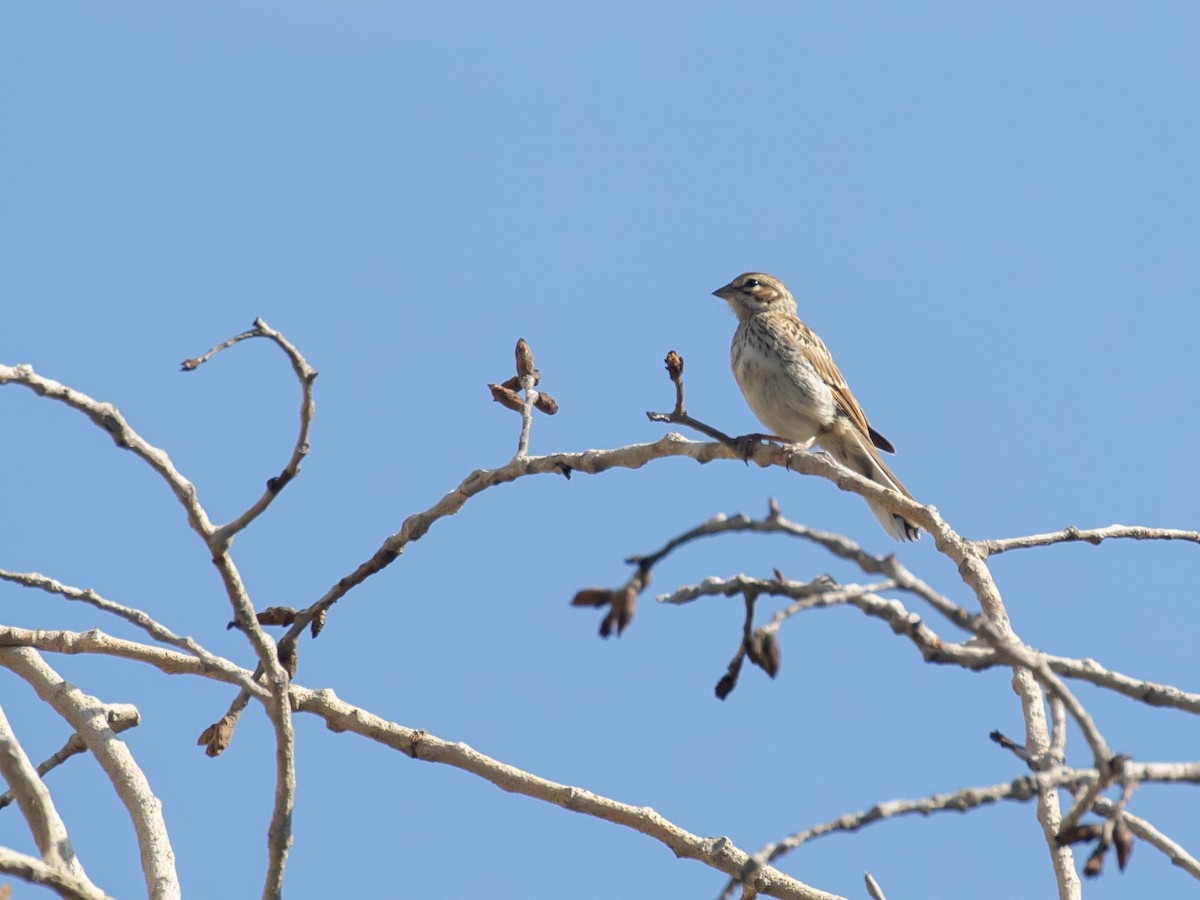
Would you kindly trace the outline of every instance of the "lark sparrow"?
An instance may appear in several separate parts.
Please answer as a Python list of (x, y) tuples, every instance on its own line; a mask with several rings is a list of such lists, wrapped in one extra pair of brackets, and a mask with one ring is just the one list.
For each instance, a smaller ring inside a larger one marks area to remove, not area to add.
[[(779, 438), (803, 450), (815, 443), (848, 468), (911, 499), (911, 495), (886, 465), (875, 448), (894, 454), (892, 444), (872, 428), (821, 339), (798, 318), (795, 300), (782, 282), (768, 274), (749, 272), (712, 293), (727, 302), (739, 320), (731, 348), (731, 367), (743, 394), (756, 417)], [(920, 536), (916, 525), (868, 500), (871, 511), (891, 536), (899, 540), (916, 540)]]

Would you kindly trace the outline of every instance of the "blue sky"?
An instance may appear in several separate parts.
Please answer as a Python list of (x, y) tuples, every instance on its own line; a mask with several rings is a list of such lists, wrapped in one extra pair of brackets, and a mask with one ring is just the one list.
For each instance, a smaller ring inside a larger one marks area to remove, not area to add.
[[(0, 291), (5, 299), (0, 355), (116, 406), (194, 482), (214, 519), (235, 516), (286, 461), (298, 399), (286, 363), (268, 344), (246, 343), (188, 375), (177, 364), (262, 318), (297, 344), (319, 371), (312, 449), (300, 477), (233, 548), (257, 605), (308, 604), (475, 468), (503, 465), (516, 447), (518, 418), (491, 402), (484, 384), (510, 375), (514, 340), (526, 337), (561, 413), (535, 422), (533, 453), (621, 446), (663, 434), (643, 413), (672, 405), (661, 359), (670, 348), (685, 356), (689, 411), (731, 434), (757, 430), (727, 367), (734, 318), (710, 292), (747, 268), (781, 276), (834, 354), (873, 424), (899, 448), (894, 471), (965, 536), (988, 538), (1115, 522), (1200, 529), (1196, 355), (1200, 225), (1200, 11), (1192, 4), (592, 4), (30, 4), (8, 9), (0, 36)], [(1019, 709), (1004, 673), (931, 668), (880, 623), (845, 608), (804, 616), (782, 629), (783, 668), (774, 683), (752, 670), (724, 704), (711, 693), (740, 637), (740, 599), (658, 608), (649, 596), (621, 640), (600, 641), (595, 614), (566, 606), (578, 587), (624, 581), (624, 562), (718, 512), (762, 514), (773, 495), (787, 516), (890, 553), (963, 604), (971, 598), (931, 544), (892, 546), (858, 498), (779, 470), (665, 460), (634, 472), (523, 481), (483, 493), (338, 605), (322, 638), (302, 645), (298, 681), (543, 775), (654, 809), (697, 834), (727, 834), (745, 850), (876, 802), (1011, 780), (1023, 770), (986, 738), (992, 728), (1020, 736)], [(432, 894), (445, 897), (715, 897), (723, 879), (637, 835), (502, 792), (460, 771), (413, 762), (300, 718), (296, 834), (287, 889), (290, 897)], [(150, 612), (214, 650), (251, 665), (207, 556), (165, 485), (78, 415), (12, 387), (1, 391), (3, 568), (40, 571)], [(128, 739), (164, 803), (186, 892), (192, 896), (248, 896), (260, 888), (270, 792), (269, 727), (252, 709), (224, 757), (209, 761), (192, 744), (231, 699), (227, 689), (90, 659), (51, 658), (63, 676), (106, 701), (137, 703), (145, 721)], [(1196, 690), (1195, 547), (1134, 544), (1025, 551), (993, 565), (1019, 635), (1040, 648)], [(859, 897), (865, 869), (894, 897), (1051, 896), (1052, 882), (1032, 806), (1014, 804), (827, 837), (784, 860), (785, 871), (828, 890)], [(47, 778), (90, 875), (115, 896), (138, 895), (134, 835), (92, 762), (78, 759)], [(681, 550), (656, 572), (651, 594), (716, 575), (860, 576), (816, 549), (779, 538), (732, 537)], [(1196, 723), (1079, 686), (1111, 746), (1140, 760), (1187, 760)], [(47, 596), (0, 585), (5, 623), (135, 635), (113, 620)], [(1089, 897), (1186, 896), (1195, 885), (1144, 845), (1124, 875), (1109, 869)], [(2, 705), (33, 757), (51, 754), (67, 736), (24, 685), (5, 674)], [(1189, 788), (1145, 787), (1131, 806), (1195, 852), (1200, 836)], [(19, 817), (0, 813), (0, 843), (29, 850)], [(959, 637), (931, 612), (906, 601), (947, 637)], [(1071, 762), (1088, 761), (1073, 732)]]

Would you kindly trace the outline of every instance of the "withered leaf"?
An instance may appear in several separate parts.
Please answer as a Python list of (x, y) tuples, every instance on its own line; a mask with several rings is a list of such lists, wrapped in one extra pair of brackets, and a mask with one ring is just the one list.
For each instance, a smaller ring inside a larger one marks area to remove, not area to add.
[(232, 714), (228, 714), (219, 721), (211, 725), (203, 731), (196, 743), (200, 746), (205, 746), (206, 756), (215, 757), (221, 754), (230, 744), (235, 726), (235, 719)]
[(520, 412), (523, 407), (522, 399), (513, 391), (500, 385), (494, 384), (489, 384), (488, 386), (491, 392), (493, 399), (509, 409), (515, 411)]
[(607, 605), (611, 602), (613, 592), (609, 588), (593, 587), (580, 590), (571, 601), (571, 606), (590, 607), (599, 607)]
[(256, 614), (256, 618), (259, 624), (265, 626), (274, 626), (291, 625), (295, 622), (296, 611), (289, 607), (277, 606), (267, 608)]

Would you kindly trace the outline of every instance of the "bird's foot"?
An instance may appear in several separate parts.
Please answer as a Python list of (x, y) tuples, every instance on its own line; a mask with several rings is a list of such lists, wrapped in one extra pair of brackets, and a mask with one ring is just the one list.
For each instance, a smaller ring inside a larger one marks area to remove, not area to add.
[(760, 433), (751, 433), (735, 438), (735, 450), (747, 465), (756, 445), (760, 443), (774, 442), (786, 445), (788, 441), (776, 435)]

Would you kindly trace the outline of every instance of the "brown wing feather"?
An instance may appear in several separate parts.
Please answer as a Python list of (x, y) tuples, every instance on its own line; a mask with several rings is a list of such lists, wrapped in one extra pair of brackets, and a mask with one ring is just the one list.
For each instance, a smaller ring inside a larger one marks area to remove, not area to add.
[(873, 443), (872, 430), (863, 412), (828, 350), (821, 339), (804, 325), (804, 333), (810, 343), (811, 350), (809, 357), (817, 372), (831, 389), (837, 404), (863, 436)]

